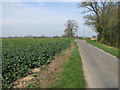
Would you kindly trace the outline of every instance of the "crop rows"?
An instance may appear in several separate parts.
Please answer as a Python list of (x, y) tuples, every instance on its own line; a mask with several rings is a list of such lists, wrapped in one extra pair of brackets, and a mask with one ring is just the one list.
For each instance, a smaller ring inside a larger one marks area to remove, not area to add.
[(54, 56), (60, 53), (64, 50), (70, 47), (70, 40), (68, 39), (46, 38), (42, 39), (38, 38), (24, 38), (19, 39), (3, 39), (2, 42), (2, 74), (3, 78), (2, 79), (3, 88), (7, 88), (11, 82), (12, 82), (21, 77), (26, 76), (29, 69), (34, 69), (32, 68), (40, 67), (42, 65), (47, 64), (47, 60), (51, 60), (55, 57)]

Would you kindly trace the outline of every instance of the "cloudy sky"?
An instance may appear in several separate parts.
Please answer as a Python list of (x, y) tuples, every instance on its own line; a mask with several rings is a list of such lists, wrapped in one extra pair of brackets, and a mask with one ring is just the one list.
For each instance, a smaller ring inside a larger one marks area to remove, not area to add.
[(85, 36), (91, 37), (92, 36), (97, 34), (92, 30), (93, 29), (85, 25), (84, 24), (85, 20), (83, 19), (83, 15), (80, 13), (85, 9), (78, 8), (76, 2), (72, 3), (74, 2), (5, 2), (3, 3), (2, 4), (2, 36), (21, 36), (32, 35), (39, 36), (43, 35), (48, 36), (61, 35), (64, 33), (65, 25), (66, 21), (70, 19), (76, 20), (78, 22), (79, 28), (78, 33), (77, 31), (76, 35), (83, 36), (84, 34), (84, 27), (85, 29)]

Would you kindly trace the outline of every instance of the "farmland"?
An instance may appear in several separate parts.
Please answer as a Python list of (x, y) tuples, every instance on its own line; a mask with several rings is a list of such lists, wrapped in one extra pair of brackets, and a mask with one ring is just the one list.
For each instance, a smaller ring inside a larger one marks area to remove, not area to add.
[(66, 39), (48, 38), (20, 38), (16, 39), (2, 39), (2, 72), (2, 76), (3, 76), (2, 80), (3, 88), (8, 88), (9, 84), (19, 78), (22, 77), (26, 76), (28, 71), (31, 69), (39, 67), (43, 65), (47, 65), (53, 58), (64, 50), (68, 48), (70, 48), (70, 39)]

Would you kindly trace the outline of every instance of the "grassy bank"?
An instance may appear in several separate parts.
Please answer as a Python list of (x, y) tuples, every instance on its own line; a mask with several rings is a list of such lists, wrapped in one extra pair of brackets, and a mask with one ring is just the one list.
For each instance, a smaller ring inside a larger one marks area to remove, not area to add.
[(118, 49), (104, 44), (97, 42), (94, 40), (86, 40), (86, 42), (91, 44), (92, 45), (101, 49), (119, 58), (120, 58), (120, 54), (118, 53)]
[(75, 42), (74, 43), (74, 50), (72, 52), (70, 57), (69, 58), (68, 62), (64, 64), (64, 66), (62, 70), (60, 79), (56, 82), (56, 85), (51, 88), (85, 88), (86, 83), (85, 82), (83, 74), (82, 65), (82, 64), (79, 52), (77, 48), (77, 46)]

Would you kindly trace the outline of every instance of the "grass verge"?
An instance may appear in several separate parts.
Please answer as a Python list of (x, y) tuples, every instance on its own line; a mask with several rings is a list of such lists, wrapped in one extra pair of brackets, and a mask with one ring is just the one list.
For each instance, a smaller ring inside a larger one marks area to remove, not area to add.
[(85, 88), (86, 85), (83, 73), (82, 64), (82, 63), (79, 52), (75, 41), (74, 43), (74, 48), (72, 52), (70, 57), (69, 58), (68, 62), (64, 64), (61, 74), (61, 76), (59, 80), (57, 80), (55, 86), (51, 87), (52, 88)]
[(118, 53), (120, 50), (116, 48), (103, 44), (99, 42), (97, 42), (94, 40), (86, 40), (86, 42), (91, 44), (92, 45), (101, 49), (119, 58), (120, 58), (120, 54)]

